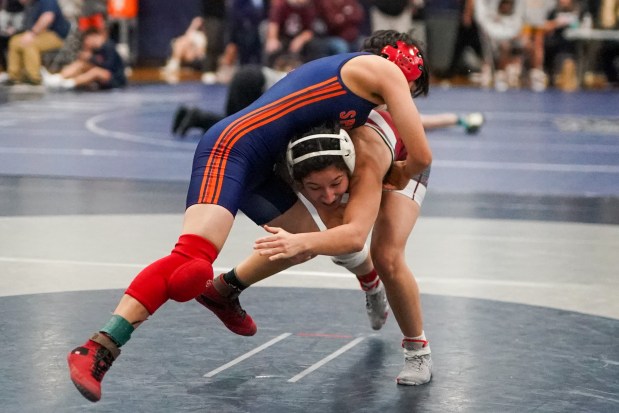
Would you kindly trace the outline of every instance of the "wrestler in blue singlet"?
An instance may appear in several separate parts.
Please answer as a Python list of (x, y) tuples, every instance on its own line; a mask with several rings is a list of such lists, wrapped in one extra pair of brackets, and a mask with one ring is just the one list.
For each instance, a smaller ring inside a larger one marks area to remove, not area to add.
[(287, 210), (296, 200), (296, 194), (285, 184), (273, 175), (273, 166), (293, 136), (310, 128), (329, 121), (339, 121), (344, 128), (350, 129), (364, 124), (371, 110), (377, 105), (352, 93), (342, 82), (340, 72), (343, 65), (349, 60), (365, 53), (357, 52), (327, 57), (310, 62), (294, 70), (268, 90), (255, 102), (243, 110), (222, 120), (206, 132), (199, 143), (194, 156), (193, 169), (187, 199), (187, 207), (197, 203), (217, 204), (226, 208), (234, 215), (240, 209), (258, 224), (266, 223)]

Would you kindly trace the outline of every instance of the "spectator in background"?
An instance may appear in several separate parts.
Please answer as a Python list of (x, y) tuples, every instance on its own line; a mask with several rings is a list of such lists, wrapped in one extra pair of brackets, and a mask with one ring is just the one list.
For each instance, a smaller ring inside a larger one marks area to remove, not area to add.
[[(548, 76), (548, 81), (550, 86), (556, 86), (565, 91), (572, 91), (578, 88), (578, 84), (575, 59), (576, 59), (576, 46), (574, 41), (568, 39), (563, 35), (566, 29), (572, 27), (578, 27), (579, 23), (580, 11), (575, 0), (558, 0), (557, 6), (550, 11), (545, 27), (546, 33), (544, 43), (544, 69)], [(557, 68), (561, 68), (557, 73)]]
[[(229, 40), (225, 54), (233, 53), (239, 65), (258, 64), (262, 64), (262, 51), (263, 47), (260, 29), (262, 23), (266, 18), (266, 9), (263, 0), (232, 0), (232, 4), (228, 12), (229, 16), (228, 22), (229, 30), (228, 36)], [(231, 48), (235, 49), (232, 51), (227, 51)]]
[(233, 0), (227, 12), (227, 25), (229, 29), (227, 33), (227, 43), (223, 53), (219, 60), (218, 73), (206, 73), (202, 78), (203, 83), (208, 84), (220, 83), (227, 84), (231, 82), (237, 70), (237, 66), (252, 65), (259, 65), (263, 62), (262, 54), (263, 46), (261, 30), (261, 26), (267, 16), (263, 0)]
[(324, 26), (322, 35), (319, 41), (323, 50), (325, 55), (329, 55), (341, 53), (345, 53), (358, 50), (361, 44), (361, 35), (362, 25), (365, 20), (365, 12), (358, 0), (317, 0), (315, 3), (317, 10), (319, 22)]
[(517, 80), (522, 72), (522, 46), (520, 36), (523, 23), (523, 0), (475, 0), (474, 16), (480, 30), (480, 35), (484, 52), (484, 63), (482, 64), (481, 83), (483, 87), (490, 87), (493, 82), (496, 91), (504, 91), (511, 87), (518, 86)]
[(206, 55), (207, 41), (204, 31), (204, 19), (198, 16), (193, 18), (190, 24), (184, 34), (172, 40), (172, 54), (164, 68), (162, 70), (162, 74), (165, 80), (170, 83), (177, 83), (179, 79), (179, 75), (180, 69), (182, 64), (195, 65), (200, 65), (204, 60)]
[(522, 34), (522, 43), (525, 54), (525, 58), (528, 68), (528, 82), (529, 86), (533, 91), (540, 92), (545, 90), (548, 82), (546, 74), (543, 69), (544, 57), (544, 50), (545, 28), (548, 15), (556, 0), (524, 0), (524, 16)]
[[(599, 55), (600, 65), (609, 85), (614, 88), (619, 87), (619, 43), (610, 41), (606, 41), (601, 44)], [(611, 30), (619, 30), (619, 0), (602, 0), (600, 10), (600, 28)]]
[(365, 38), (371, 36), (372, 30), (370, 19), (370, 11), (372, 7), (373, 0), (358, 0), (364, 11), (365, 16), (363, 21), (360, 25), (360, 33), (361, 37)]
[(44, 83), (48, 88), (65, 90), (77, 88), (95, 90), (110, 89), (124, 87), (127, 82), (125, 75), (125, 65), (123, 60), (116, 50), (116, 46), (108, 37), (107, 32), (94, 28), (90, 28), (83, 34), (82, 43), (82, 48), (77, 60), (64, 67), (59, 74), (50, 75), (44, 74)]
[(45, 69), (55, 73), (60, 71), (63, 67), (76, 60), (81, 49), (82, 45), (82, 36), (89, 28), (94, 27), (102, 30), (106, 29), (108, 21), (108, 15), (107, 0), (59, 0), (59, 5), (65, 17), (77, 26), (77, 30), (71, 30), (69, 34), (65, 39), (62, 48), (49, 59), (44, 59)]
[(56, 0), (19, 0), (26, 8), (26, 17), (25, 32), (12, 36), (9, 42), (8, 59), (8, 84), (26, 83), (36, 85), (41, 84), (41, 53), (61, 48), (70, 30), (70, 24), (64, 16)]
[(475, 0), (458, 0), (460, 11), (458, 31), (456, 37), (456, 41), (448, 70), (445, 76), (449, 78), (457, 74), (470, 74), (472, 68), (465, 62), (465, 52), (467, 48), (471, 49), (479, 60), (483, 60), (483, 53), (478, 30), (477, 24), (474, 18), (474, 8)]
[(8, 44), (10, 37), (22, 31), (24, 26), (24, 8), (19, 0), (0, 0), (0, 82), (8, 80), (8, 75), (3, 71), (7, 69), (7, 54)]
[(87, 0), (83, 1), (80, 15), (78, 17), (78, 27), (81, 33), (92, 27), (105, 31), (108, 17), (107, 14), (107, 0)]
[(202, 0), (202, 10), (207, 41), (206, 54), (202, 79), (204, 83), (210, 84), (218, 82), (226, 83), (225, 73), (218, 73), (220, 66), (220, 59), (225, 50), (226, 40), (226, 0)]
[(302, 61), (306, 62), (314, 58), (310, 52), (317, 49), (312, 45), (310, 48), (310, 42), (315, 42), (314, 33), (314, 26), (316, 23), (317, 15), (313, 0), (273, 0), (270, 6), (265, 43), (266, 65), (272, 67), (277, 57), (283, 54), (292, 54), (300, 56)]
[(374, 0), (370, 9), (370, 22), (372, 30), (387, 30), (391, 29), (400, 32), (409, 32), (412, 26), (412, 17), (413, 9), (411, 0)]

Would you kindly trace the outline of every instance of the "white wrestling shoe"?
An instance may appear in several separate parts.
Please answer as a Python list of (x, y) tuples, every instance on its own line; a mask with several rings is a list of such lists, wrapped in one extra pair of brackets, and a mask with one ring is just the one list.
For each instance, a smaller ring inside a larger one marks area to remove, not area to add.
[(427, 340), (414, 340), (404, 339), (402, 343), (404, 350), (405, 365), (403, 369), (399, 374), (396, 380), (399, 385), (420, 385), (430, 382), (432, 375), (432, 366), (431, 351)]
[(377, 330), (381, 329), (385, 323), (389, 313), (389, 305), (387, 301), (384, 285), (381, 282), (375, 289), (370, 292), (366, 292), (366, 309), (372, 329)]
[(472, 112), (474, 113), (469, 113), (461, 117), (461, 123), (464, 127), (467, 134), (476, 134), (484, 123), (485, 119), (482, 113), (478, 112)]

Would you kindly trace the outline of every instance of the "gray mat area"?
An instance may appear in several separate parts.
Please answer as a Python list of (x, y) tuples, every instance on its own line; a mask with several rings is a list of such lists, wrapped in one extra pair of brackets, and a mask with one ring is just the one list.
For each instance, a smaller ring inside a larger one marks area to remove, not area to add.
[[(423, 295), (426, 329), (432, 347), (435, 373), (431, 384), (418, 387), (400, 387), (393, 382), (403, 363), (400, 346), (401, 335), (393, 318), (377, 333), (370, 329), (364, 311), (363, 295), (360, 291), (282, 288), (254, 288), (243, 293), (243, 304), (260, 326), (256, 337), (238, 337), (227, 331), (216, 318), (197, 303), (168, 303), (138, 330), (104, 380), (102, 401), (94, 405), (82, 398), (69, 381), (65, 358), (68, 351), (80, 344), (108, 318), (122, 291), (112, 290), (5, 297), (0, 299), (3, 373), (0, 377), (0, 403), (5, 413), (60, 412), (280, 412), (610, 412), (619, 409), (619, 348), (616, 344), (619, 321), (558, 310), (475, 299)], [(297, 381), (290, 379), (359, 337), (360, 343)], [(279, 336), (280, 341), (211, 377), (203, 376)]]
[[(188, 182), (166, 182), (144, 181), (0, 176), (0, 216), (57, 215), (137, 213), (181, 213), (184, 209)], [(504, 219), (520, 219), (608, 224), (619, 224), (619, 197), (583, 197), (515, 194), (481, 193), (475, 194), (443, 193), (430, 188), (423, 207), (423, 216)]]

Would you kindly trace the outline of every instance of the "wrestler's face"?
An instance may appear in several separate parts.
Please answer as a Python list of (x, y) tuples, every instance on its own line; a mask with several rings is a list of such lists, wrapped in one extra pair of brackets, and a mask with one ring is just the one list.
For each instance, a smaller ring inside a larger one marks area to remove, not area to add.
[(309, 199), (311, 203), (318, 207), (327, 208), (336, 208), (340, 206), (343, 195), (348, 191), (349, 180), (347, 172), (340, 169), (335, 166), (330, 166), (322, 170), (313, 172), (302, 180), (302, 189), (305, 196)]

